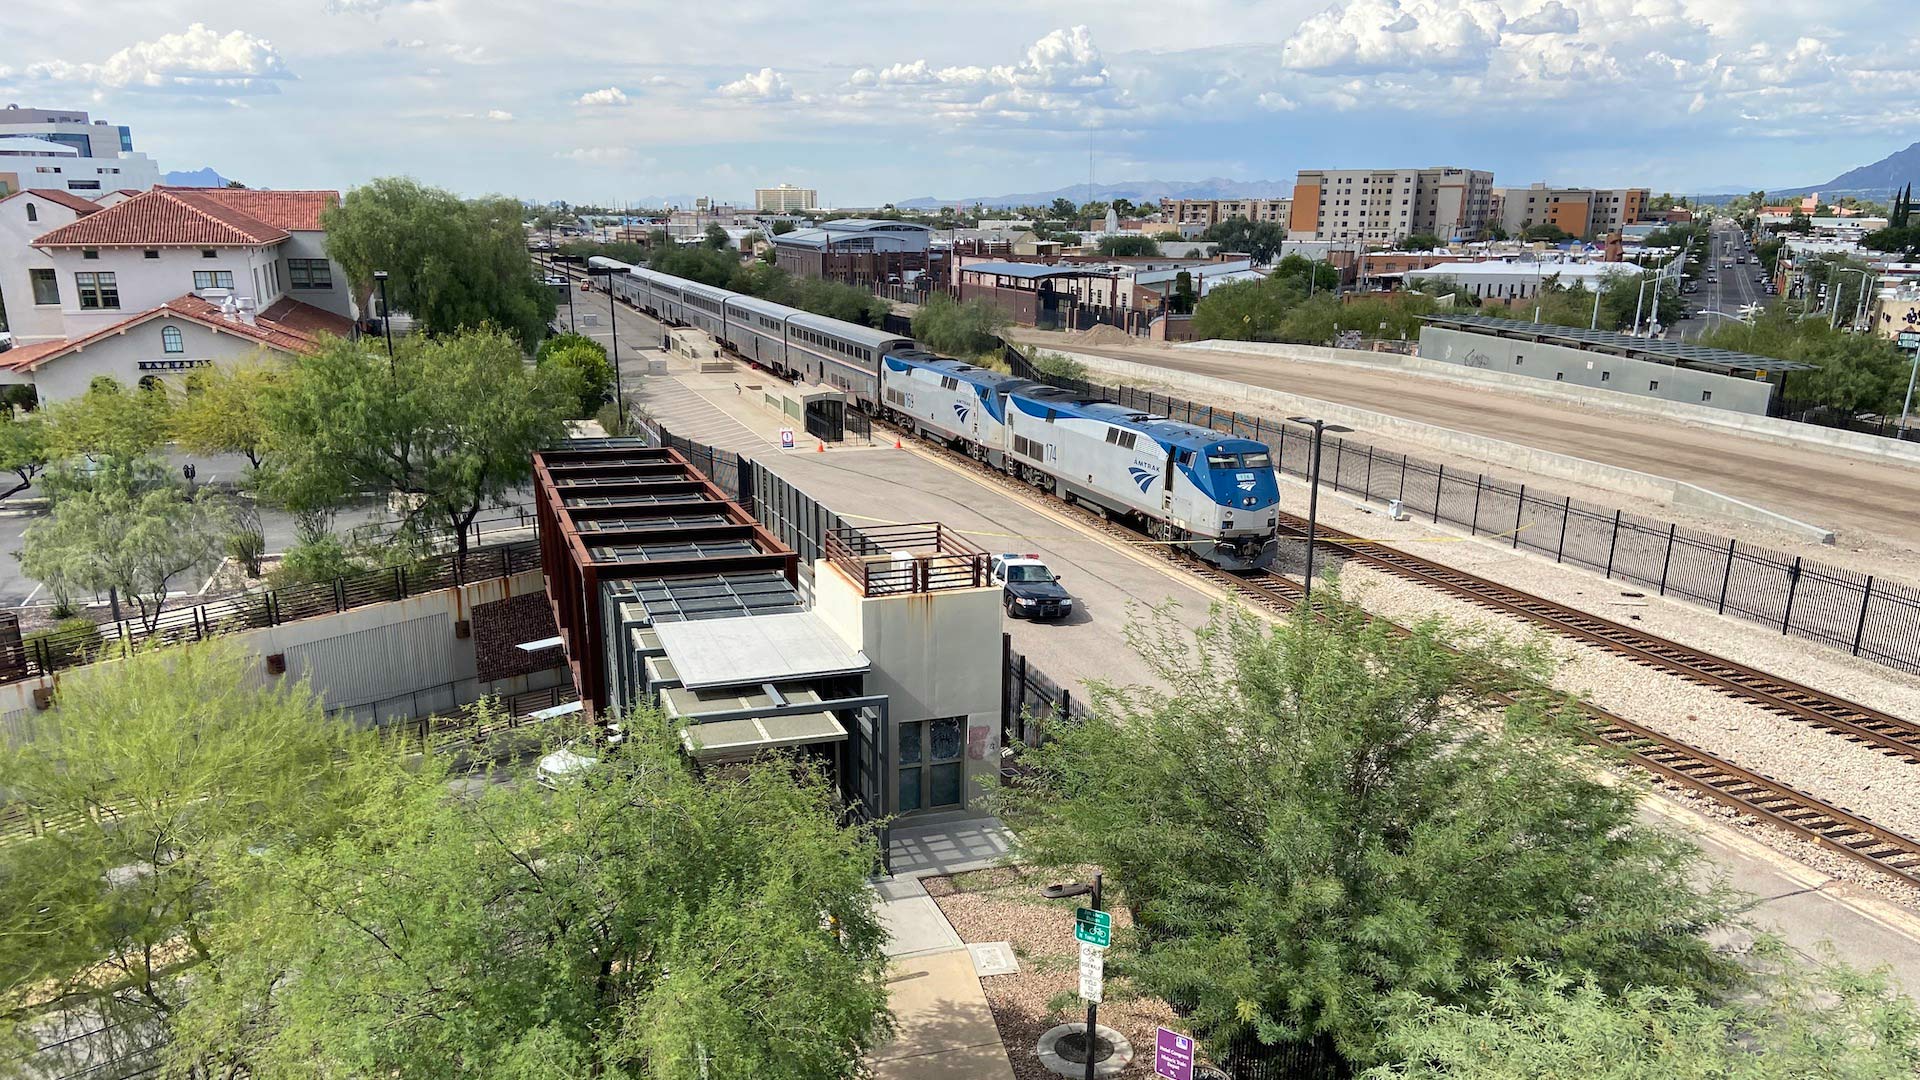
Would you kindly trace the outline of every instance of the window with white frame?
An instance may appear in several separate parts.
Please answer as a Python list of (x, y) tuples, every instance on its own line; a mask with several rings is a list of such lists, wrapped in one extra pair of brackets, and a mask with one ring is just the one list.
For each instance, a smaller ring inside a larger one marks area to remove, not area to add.
[(178, 327), (168, 326), (163, 328), (161, 334), (164, 353), (168, 355), (179, 355), (184, 353), (183, 335)]
[(233, 275), (231, 271), (215, 270), (213, 271), (197, 271), (193, 272), (194, 287), (195, 291), (214, 289), (233, 289)]
[(120, 307), (116, 276), (113, 272), (78, 272), (74, 274), (81, 310), (116, 310)]

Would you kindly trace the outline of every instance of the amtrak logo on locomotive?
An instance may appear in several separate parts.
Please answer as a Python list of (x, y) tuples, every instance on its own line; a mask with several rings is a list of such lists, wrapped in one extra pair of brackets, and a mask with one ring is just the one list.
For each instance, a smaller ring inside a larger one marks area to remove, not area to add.
[(964, 425), (967, 423), (970, 410), (965, 402), (957, 401), (953, 403), (952, 407), (960, 423)]
[(1129, 467), (1130, 475), (1143, 494), (1147, 493), (1160, 477), (1160, 468), (1157, 463), (1142, 461), (1137, 461)]

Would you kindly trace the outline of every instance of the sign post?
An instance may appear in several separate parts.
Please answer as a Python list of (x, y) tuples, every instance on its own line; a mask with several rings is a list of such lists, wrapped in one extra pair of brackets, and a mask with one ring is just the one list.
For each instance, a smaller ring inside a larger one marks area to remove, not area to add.
[(1193, 1080), (1195, 1050), (1194, 1039), (1160, 1026), (1157, 1030), (1154, 1064), (1154, 1075), (1168, 1080)]
[(1095, 1080), (1097, 1057), (1097, 1012), (1103, 987), (1104, 957), (1102, 950), (1109, 946), (1111, 938), (1111, 917), (1102, 910), (1102, 873), (1096, 873), (1093, 880), (1090, 900), (1092, 908), (1081, 908), (1076, 911), (1075, 937), (1081, 942), (1081, 996), (1088, 1001), (1087, 1018), (1084, 1036), (1085, 1058), (1084, 1080)]
[(780, 445), (782, 449), (790, 450), (795, 448), (795, 431), (791, 428), (782, 428), (780, 431)]
[(1080, 946), (1079, 975), (1079, 995), (1088, 1002), (1098, 1005), (1103, 999), (1104, 963), (1104, 950), (1083, 942)]

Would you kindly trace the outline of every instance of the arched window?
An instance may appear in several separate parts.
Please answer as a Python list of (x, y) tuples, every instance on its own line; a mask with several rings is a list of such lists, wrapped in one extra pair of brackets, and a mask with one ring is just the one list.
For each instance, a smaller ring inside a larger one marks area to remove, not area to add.
[(28, 203), (25, 208), (26, 210), (26, 220), (29, 222), (37, 222), (37, 207), (32, 203)]
[(183, 337), (180, 328), (169, 326), (162, 329), (163, 351), (170, 355), (180, 354), (184, 353)]

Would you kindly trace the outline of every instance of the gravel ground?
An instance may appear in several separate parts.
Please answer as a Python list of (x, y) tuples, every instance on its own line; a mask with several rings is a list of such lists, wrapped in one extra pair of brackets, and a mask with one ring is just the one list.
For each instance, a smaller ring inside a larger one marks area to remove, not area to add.
[[(1322, 522), (1362, 537), (1379, 540), (1417, 555), (1616, 621), (1645, 628), (1652, 633), (1899, 716), (1920, 717), (1920, 678), (1799, 638), (1788, 638), (1757, 624), (1718, 614), (1698, 606), (1653, 594), (1650, 590), (1483, 539), (1468, 538), (1463, 532), (1422, 520), (1391, 522), (1382, 508), (1366, 507), (1323, 490), (1319, 508)], [(1305, 485), (1289, 482), (1282, 494), (1284, 504), (1292, 508), (1305, 503)]]
[[(1060, 879), (1016, 867), (926, 878), (923, 885), (965, 943), (1010, 941), (1021, 968), (1016, 974), (982, 977), (981, 983), (1017, 1080), (1056, 1080), (1033, 1053), (1039, 1036), (1054, 1025), (1085, 1019), (1085, 1005), (1076, 997), (1066, 1012), (1050, 1012), (1049, 1004), (1056, 996), (1077, 994), (1078, 945), (1073, 935), (1073, 911), (1085, 898), (1045, 899), (1038, 890)], [(1109, 975), (1098, 1021), (1123, 1033), (1134, 1046), (1134, 1058), (1121, 1077), (1152, 1077), (1152, 1047), (1158, 1025), (1177, 1026), (1170, 1006), (1154, 997), (1125, 999), (1123, 983)], [(1115, 933), (1131, 925), (1125, 910), (1113, 911)]]
[[(1584, 697), (1606, 709), (1847, 808), (1897, 832), (1920, 837), (1920, 767), (1810, 726), (1566, 638), (1537, 636), (1559, 661), (1553, 681), (1558, 688)], [(1538, 633), (1517, 619), (1476, 608), (1400, 578), (1354, 564), (1341, 571), (1355, 599), (1368, 609), (1400, 622), (1438, 613), (1457, 625), (1482, 627), (1520, 639)]]

